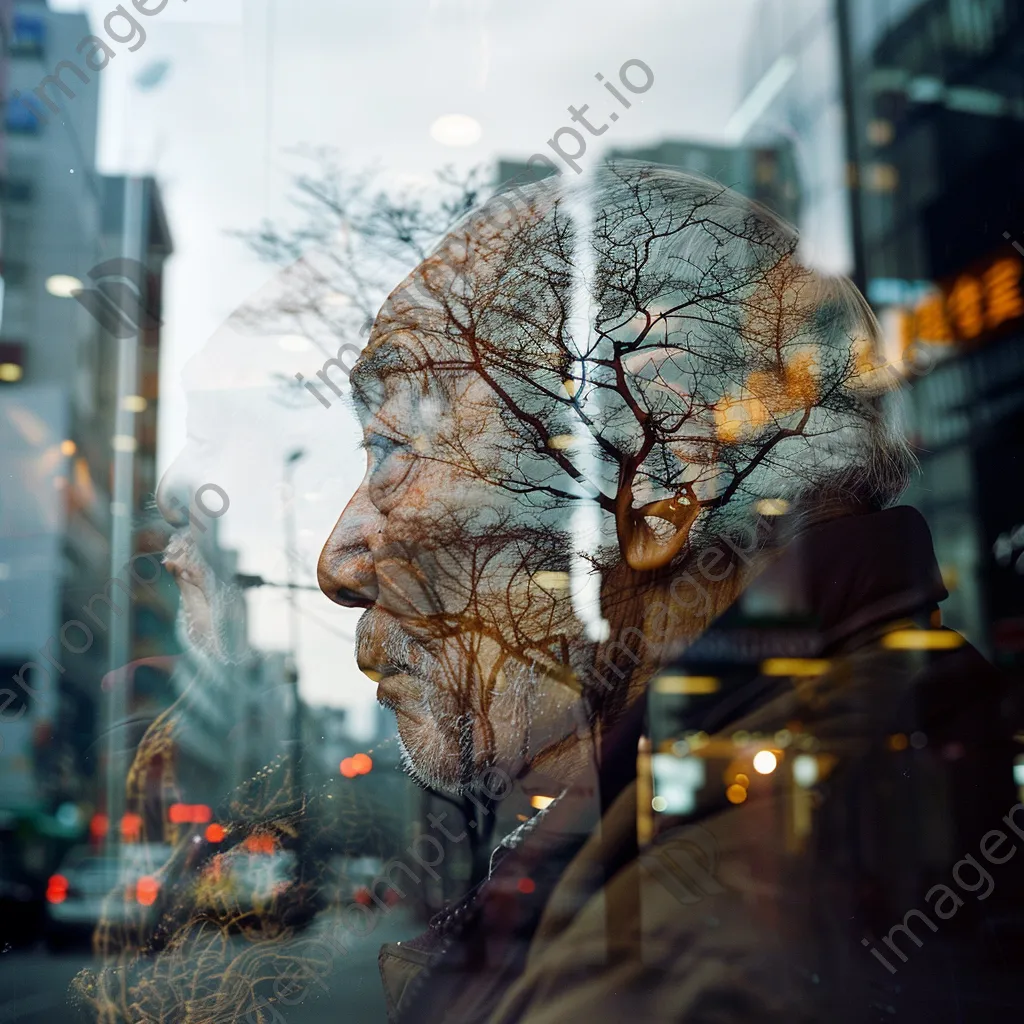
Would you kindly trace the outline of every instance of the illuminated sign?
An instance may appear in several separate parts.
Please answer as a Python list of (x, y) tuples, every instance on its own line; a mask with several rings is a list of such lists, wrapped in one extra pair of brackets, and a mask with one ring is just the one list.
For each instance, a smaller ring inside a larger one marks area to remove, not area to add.
[(983, 342), (1024, 318), (1024, 293), (1021, 282), (1024, 271), (1024, 260), (1015, 256), (1006, 256), (990, 260), (941, 284), (906, 313), (903, 320), (904, 347), (916, 341), (940, 345), (973, 345)]

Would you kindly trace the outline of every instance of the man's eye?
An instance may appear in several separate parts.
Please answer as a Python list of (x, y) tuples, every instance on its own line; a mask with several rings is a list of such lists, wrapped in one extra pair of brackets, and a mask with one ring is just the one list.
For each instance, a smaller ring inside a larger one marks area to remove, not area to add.
[(373, 434), (362, 442), (361, 447), (370, 453), (376, 466), (385, 462), (389, 456), (407, 449), (408, 445), (406, 441), (380, 434)]

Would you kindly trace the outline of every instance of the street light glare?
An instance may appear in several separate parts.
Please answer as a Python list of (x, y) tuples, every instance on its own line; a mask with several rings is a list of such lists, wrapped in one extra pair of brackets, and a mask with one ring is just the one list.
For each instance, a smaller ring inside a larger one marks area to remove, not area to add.
[(443, 145), (455, 147), (463, 147), (472, 146), (482, 138), (482, 127), (476, 119), (465, 115), (451, 114), (437, 118), (431, 126), (430, 133), (432, 138), (437, 142)]
[(58, 274), (48, 277), (45, 283), (46, 291), (52, 296), (59, 298), (73, 298), (76, 292), (83, 290), (83, 283), (77, 278), (70, 275)]

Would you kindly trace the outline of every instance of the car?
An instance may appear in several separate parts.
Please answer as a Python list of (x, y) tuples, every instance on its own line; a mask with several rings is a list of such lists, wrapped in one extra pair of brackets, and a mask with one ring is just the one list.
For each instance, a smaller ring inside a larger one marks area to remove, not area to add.
[(88, 847), (75, 847), (66, 855), (56, 873), (49, 878), (45, 892), (46, 910), (44, 936), (48, 949), (58, 950), (77, 940), (83, 941), (91, 936), (99, 922), (146, 925), (153, 921), (161, 888), (159, 872), (170, 856), (171, 848), (168, 844), (124, 844), (113, 854), (98, 852)]

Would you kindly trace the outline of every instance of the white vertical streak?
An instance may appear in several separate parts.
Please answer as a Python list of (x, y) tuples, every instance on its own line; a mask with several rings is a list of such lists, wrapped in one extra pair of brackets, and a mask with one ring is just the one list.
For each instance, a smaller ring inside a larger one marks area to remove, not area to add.
[[(601, 576), (585, 556), (596, 551), (600, 542), (601, 512), (595, 498), (598, 491), (601, 467), (594, 438), (581, 416), (572, 430), (576, 441), (573, 451), (577, 468), (580, 472), (579, 501), (572, 517), (573, 548), (570, 566), (571, 597), (574, 611), (584, 626), (588, 639), (597, 643), (608, 638), (610, 627), (602, 614), (600, 600)], [(567, 334), (575, 348), (575, 359), (572, 374), (576, 389), (576, 400), (592, 422), (600, 423), (600, 391), (592, 386), (596, 313), (594, 287), (596, 279), (594, 258), (592, 210), (585, 193), (588, 176), (584, 175), (567, 188), (567, 204), (574, 231), (572, 292)]]

